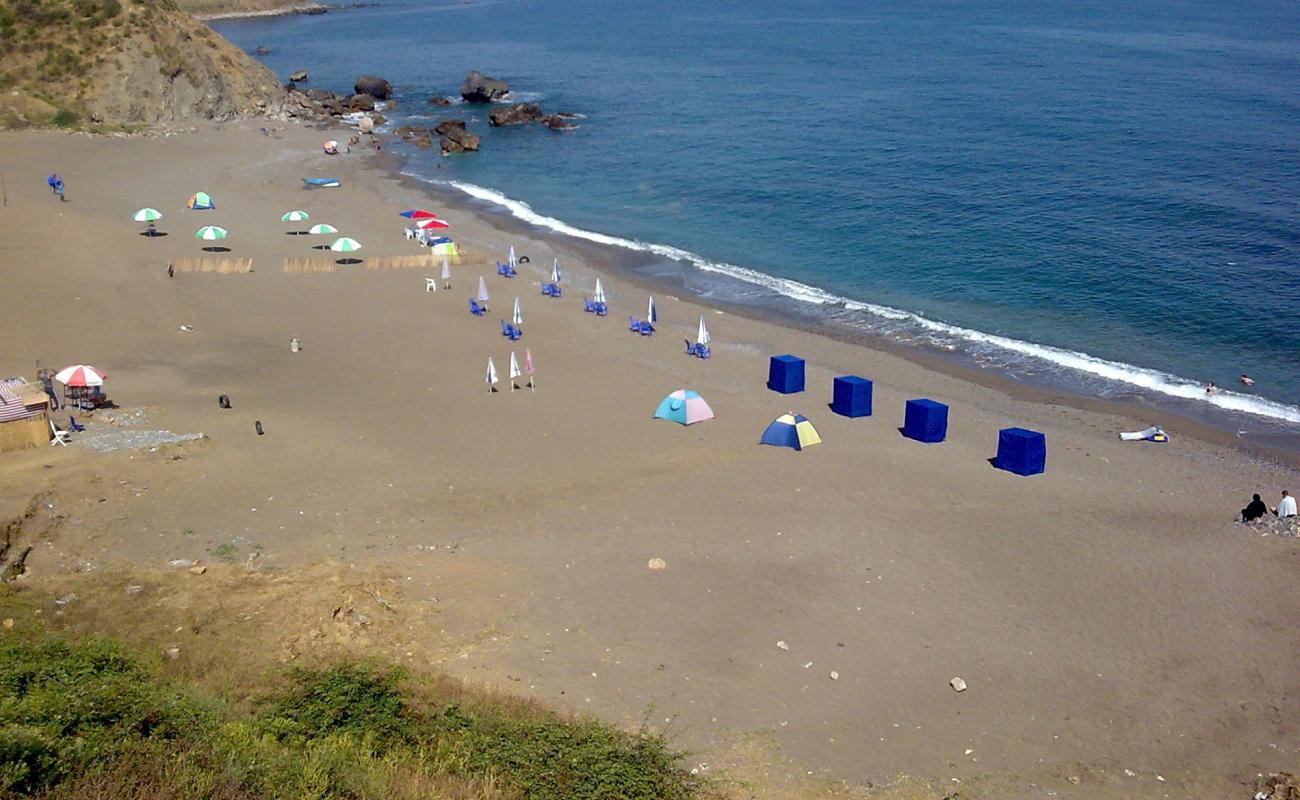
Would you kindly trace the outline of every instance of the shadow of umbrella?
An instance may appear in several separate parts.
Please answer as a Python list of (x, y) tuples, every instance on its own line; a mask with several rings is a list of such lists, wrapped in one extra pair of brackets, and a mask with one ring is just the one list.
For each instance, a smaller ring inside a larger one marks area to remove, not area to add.
[(335, 263), (341, 265), (353, 265), (362, 263), (362, 259), (351, 257), (346, 257), (342, 258), (336, 259)]
[(327, 244), (316, 245), (312, 246), (312, 249), (325, 251), (330, 249), (330, 246)]
[(228, 247), (217, 245), (202, 246), (202, 251), (213, 253), (226, 253), (232, 250)]
[(168, 236), (168, 233), (154, 229), (139, 232), (139, 235), (144, 236), (149, 238), (164, 237)]

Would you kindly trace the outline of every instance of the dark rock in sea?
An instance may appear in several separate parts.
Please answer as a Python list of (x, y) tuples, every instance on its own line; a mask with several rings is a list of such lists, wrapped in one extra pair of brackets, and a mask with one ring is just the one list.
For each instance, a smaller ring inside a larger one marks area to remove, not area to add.
[(352, 111), (373, 111), (375, 107), (375, 97), (369, 94), (363, 94), (359, 93), (348, 98), (346, 105)]
[(334, 94), (327, 90), (320, 88), (311, 88), (304, 91), (305, 96), (311, 100), (320, 103), (334, 98)]
[(441, 152), (445, 155), (450, 153), (474, 151), (479, 150), (479, 137), (460, 128), (453, 128), (440, 137)]
[(485, 76), (476, 71), (471, 71), (467, 76), (461, 90), (461, 95), (467, 102), (480, 103), (488, 103), (503, 97), (508, 93), (509, 89), (507, 82)]
[(305, 70), (297, 70), (289, 75), (288, 81), (298, 83), (307, 81), (309, 77), (309, 73)]
[(340, 115), (344, 114), (346, 110), (341, 100), (336, 97), (332, 97), (327, 100), (321, 102), (322, 107), (331, 115)]
[(391, 93), (391, 86), (387, 80), (379, 77), (368, 75), (362, 75), (357, 78), (354, 87), (355, 94), (368, 94), (377, 99), (387, 99)]
[(433, 105), (445, 107), (451, 105), (452, 101), (448, 98), (439, 96), (439, 97), (430, 98), (427, 102)]
[(368, 117), (373, 122), (373, 126), (383, 125), (389, 120), (381, 114), (373, 113)]
[(321, 5), (316, 5), (314, 6), (310, 6), (297, 11), (298, 14), (303, 15), (320, 15), (328, 12), (328, 7)]
[(522, 103), (511, 106), (493, 109), (490, 113), (489, 118), (490, 124), (495, 127), (532, 122), (542, 122), (545, 116), (537, 105), (533, 103)]
[(442, 136), (453, 130), (466, 131), (466, 125), (464, 121), (460, 119), (449, 119), (440, 123), (431, 130), (435, 135)]
[(255, 48), (255, 54), (259, 56), (264, 56), (270, 54), (270, 49), (264, 46), (259, 46)]

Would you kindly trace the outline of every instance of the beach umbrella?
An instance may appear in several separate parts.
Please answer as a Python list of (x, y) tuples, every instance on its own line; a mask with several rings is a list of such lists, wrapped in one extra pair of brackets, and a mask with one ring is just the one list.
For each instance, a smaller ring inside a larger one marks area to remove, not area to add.
[(561, 279), (561, 275), (557, 257), (553, 261), (553, 265), (551, 275), (551, 282), (558, 284)]
[(433, 228), (449, 228), (449, 223), (433, 217), (419, 220), (414, 223), (417, 228), (423, 230)]
[(655, 419), (665, 419), (685, 426), (704, 421), (714, 418), (714, 414), (705, 400), (696, 392), (685, 389), (680, 389), (669, 394), (659, 405), (654, 415)]
[(510, 355), (510, 371), (511, 391), (515, 391), (515, 379), (522, 375), (515, 352), (513, 350)]
[(521, 310), (520, 301), (518, 297), (516, 297), (514, 303), (512, 318), (512, 323), (516, 326), (522, 326), (523, 320)]
[(530, 349), (526, 349), (524, 368), (525, 373), (529, 375), (529, 386), (531, 390), (535, 391), (535, 369), (533, 360)]
[(193, 210), (206, 210), (214, 208), (214, 204), (210, 196), (205, 192), (200, 191), (191, 196), (187, 202), (187, 207)]
[(297, 222), (306, 221), (310, 218), (307, 212), (300, 210), (293, 210), (283, 214), (281, 220), (284, 222)]
[(596, 303), (606, 303), (606, 298), (600, 278), (597, 278), (593, 301)]
[(227, 237), (228, 231), (217, 226), (205, 226), (196, 232), (195, 237), (202, 240), (209, 241), (213, 241), (223, 239)]
[(54, 380), (70, 387), (95, 387), (102, 386), (107, 375), (91, 366), (85, 365), (74, 365), (65, 368), (54, 375)]
[(790, 412), (779, 417), (770, 424), (764, 432), (760, 440), (760, 444), (787, 447), (799, 450), (821, 443), (821, 439), (809, 420), (803, 416)]
[(338, 229), (330, 224), (318, 223), (309, 228), (308, 233), (317, 235), (324, 234), (333, 234), (338, 233)]
[(647, 315), (646, 319), (649, 323), (653, 324), (657, 322), (657, 312), (653, 296), (650, 296), (648, 302)]
[(355, 240), (348, 237), (341, 237), (333, 242), (329, 247), (331, 251), (345, 253), (355, 252), (363, 246)]
[(488, 303), (489, 297), (484, 278), (480, 276), (478, 287), (477, 300), (480, 303)]
[(133, 220), (137, 222), (153, 222), (162, 218), (162, 214), (155, 209), (146, 207), (139, 210), (133, 215)]
[(512, 244), (509, 249), (508, 258), (508, 263), (511, 268), (517, 268), (518, 263), (515, 249)]
[(489, 387), (489, 392), (494, 391), (493, 386), (498, 382), (498, 378), (493, 359), (489, 356), (487, 365), (487, 369), (485, 377), (485, 381)]
[(447, 257), (444, 256), (442, 264), (441, 278), (445, 281), (451, 281), (451, 275), (450, 266)]
[(421, 209), (414, 209), (400, 212), (401, 216), (416, 220), (432, 218), (436, 218), (436, 216), (433, 212)]
[(705, 323), (704, 318), (701, 314), (697, 336), (697, 343), (706, 345), (710, 343), (711, 339)]

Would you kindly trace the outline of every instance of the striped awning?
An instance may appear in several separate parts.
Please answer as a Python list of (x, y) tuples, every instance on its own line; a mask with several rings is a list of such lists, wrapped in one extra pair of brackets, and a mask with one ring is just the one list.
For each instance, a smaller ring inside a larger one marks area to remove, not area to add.
[(26, 380), (19, 379), (0, 380), (0, 422), (5, 422), (38, 417), (46, 411), (46, 403), (44, 394), (30, 396), (26, 402), (19, 394), (19, 390), (28, 386)]

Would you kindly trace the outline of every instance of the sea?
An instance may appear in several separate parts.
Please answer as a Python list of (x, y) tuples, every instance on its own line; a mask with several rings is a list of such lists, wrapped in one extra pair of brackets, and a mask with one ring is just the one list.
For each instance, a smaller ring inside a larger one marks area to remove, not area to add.
[[(384, 76), (395, 88), (389, 128), (462, 117), (483, 142), (480, 153), (452, 155), (400, 146), (406, 174), (519, 222), (625, 253), (628, 266), (708, 300), (895, 341), (1038, 386), (1176, 412), (1261, 443), (1300, 449), (1300, 5), (1293, 0), (1125, 0), (748, 0), (395, 0), (306, 15), (213, 22), (213, 28), (262, 60), (282, 78), (298, 68), (310, 71), (309, 85), (349, 92), (358, 73)], [(486, 107), (459, 104), (458, 89), (471, 68), (510, 83), (509, 100), (578, 115), (570, 131), (554, 132), (537, 125), (489, 128)], [(428, 104), (435, 95), (458, 99), (451, 109)]]

